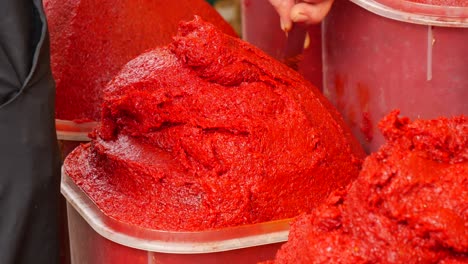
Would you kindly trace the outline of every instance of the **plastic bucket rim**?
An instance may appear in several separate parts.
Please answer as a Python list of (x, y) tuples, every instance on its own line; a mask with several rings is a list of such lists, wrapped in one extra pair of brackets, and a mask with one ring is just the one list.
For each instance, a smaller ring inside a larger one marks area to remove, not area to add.
[[(193, 235), (207, 233), (214, 233), (245, 228), (255, 228), (262, 229), (262, 225), (277, 225), (277, 229), (266, 233), (251, 236), (225, 239), (226, 240), (214, 239), (211, 241), (205, 241), (197, 244), (192, 241), (183, 242), (159, 241), (154, 241), (130, 236), (119, 232), (113, 229), (110, 225), (106, 225), (106, 223), (118, 222), (120, 226), (126, 224), (118, 221), (106, 216), (67, 175), (62, 166), (62, 171), (61, 192), (66, 199), (68, 204), (74, 208), (77, 212), (91, 228), (101, 236), (118, 244), (132, 248), (153, 252), (173, 254), (201, 254), (214, 253), (266, 245), (287, 242), (289, 233), (289, 224), (292, 219), (286, 219), (256, 224), (213, 230), (190, 232), (180, 232), (149, 230), (163, 234)], [(84, 203), (79, 203), (85, 196), (89, 200)], [(150, 229), (139, 228), (138, 229), (148, 230)]]
[[(351, 2), (377, 15), (390, 19), (415, 24), (432, 26), (464, 28), (468, 28), (468, 7), (444, 7), (411, 2), (406, 1), (402, 2), (398, 2), (398, 5), (388, 5), (388, 3), (394, 3), (395, 0), (350, 0)], [(452, 14), (460, 13), (458, 15), (453, 15), (451, 16), (439, 14), (444, 8), (450, 10)], [(416, 12), (411, 13), (408, 9), (420, 10)]]

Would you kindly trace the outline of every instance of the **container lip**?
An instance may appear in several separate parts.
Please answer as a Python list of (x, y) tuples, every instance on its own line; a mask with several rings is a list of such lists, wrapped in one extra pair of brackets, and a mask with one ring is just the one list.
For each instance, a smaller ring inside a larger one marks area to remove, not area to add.
[(57, 137), (58, 140), (74, 141), (91, 141), (88, 135), (94, 128), (98, 126), (98, 122), (82, 122), (78, 123), (73, 121), (67, 120), (55, 119), (55, 122)]
[(148, 229), (130, 225), (119, 221), (105, 215), (96, 205), (74, 182), (65, 172), (62, 166), (61, 192), (68, 202), (98, 234), (116, 243), (129, 247), (153, 252), (177, 254), (193, 254), (212, 253), (239, 249), (270, 244), (280, 243), (287, 241), (289, 233), (289, 226), (292, 219), (286, 219), (242, 226), (212, 230), (192, 232), (183, 232), (165, 231)]
[(468, 27), (468, 7), (446, 6), (439, 6), (399, 0), (350, 0), (350, 1), (367, 10), (378, 15), (388, 18), (400, 21), (416, 24), (436, 26), (447, 27), (459, 27), (464, 28)]

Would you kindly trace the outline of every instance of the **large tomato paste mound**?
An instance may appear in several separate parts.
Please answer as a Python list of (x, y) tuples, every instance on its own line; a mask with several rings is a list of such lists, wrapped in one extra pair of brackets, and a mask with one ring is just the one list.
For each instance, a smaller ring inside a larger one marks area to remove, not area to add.
[(102, 100), (102, 91), (106, 84), (116, 75), (123, 65), (143, 52), (155, 47), (165, 45), (171, 42), (171, 37), (176, 34), (179, 20), (192, 19), (194, 15), (198, 15), (215, 24), (228, 34), (235, 35), (233, 30), (210, 5), (203, 0), (181, 0), (177, 1), (161, 0), (108, 0), (104, 1), (88, 0), (43, 0), (50, 30), (51, 48), (51, 65), (57, 87), (56, 98), (56, 115), (58, 119), (73, 120), (99, 120)]
[(418, 120), (411, 122), (406, 118), (398, 118), (398, 112), (393, 112), (382, 121), (380, 126), (388, 142), (377, 152), (366, 158), (361, 172), (358, 178), (347, 190), (336, 192), (328, 198), (327, 203), (308, 215), (302, 216), (293, 224), (289, 240), (279, 251), (275, 263), (468, 263), (468, 121), (466, 117), (442, 118), (431, 120)]
[(68, 157), (65, 164), (66, 172), (96, 203), (107, 215), (125, 222), (150, 228), (170, 230), (200, 230), (289, 218), (310, 210), (322, 202), (331, 191), (347, 184), (358, 176), (363, 151), (344, 124), (342, 119), (316, 88), (302, 78), (299, 74), (247, 43), (224, 34), (212, 25), (197, 18), (191, 22), (181, 23), (178, 35), (169, 46), (150, 51), (129, 62), (107, 88), (104, 97), (102, 122), (91, 144), (80, 147)]

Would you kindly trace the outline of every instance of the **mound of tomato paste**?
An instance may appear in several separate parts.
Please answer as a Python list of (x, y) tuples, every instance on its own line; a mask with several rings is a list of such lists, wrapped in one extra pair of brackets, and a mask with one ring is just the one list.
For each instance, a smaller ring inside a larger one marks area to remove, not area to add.
[(278, 252), (275, 263), (468, 263), (468, 120), (464, 116), (431, 120), (418, 120), (411, 122), (406, 118), (398, 118), (398, 112), (393, 112), (380, 122), (380, 128), (388, 141), (378, 152), (371, 155), (364, 161), (363, 168), (357, 180), (346, 189), (333, 193), (326, 202), (311, 214), (302, 216), (293, 224), (288, 242)]
[(102, 91), (106, 84), (116, 75), (123, 65), (140, 54), (155, 47), (170, 44), (172, 36), (176, 34), (179, 21), (190, 19), (197, 15), (217, 25), (225, 32), (231, 35), (236, 35), (234, 31), (210, 5), (203, 0), (180, 0), (176, 1), (162, 0), (108, 0), (104, 1), (88, 0), (43, 0), (50, 30), (51, 50), (51, 65), (54, 78), (56, 82), (56, 115), (58, 119), (73, 120), (99, 120), (102, 100)]
[(357, 177), (364, 153), (337, 112), (318, 90), (297, 73), (246, 42), (226, 35), (212, 25), (197, 18), (193, 21), (181, 23), (178, 34), (170, 45), (147, 52), (128, 63), (105, 90), (101, 123), (91, 143), (75, 150), (65, 161), (65, 171), (106, 214), (121, 221), (149, 228), (169, 230), (201, 230), (239, 225), (293, 217), (317, 207), (333, 190), (348, 184)]

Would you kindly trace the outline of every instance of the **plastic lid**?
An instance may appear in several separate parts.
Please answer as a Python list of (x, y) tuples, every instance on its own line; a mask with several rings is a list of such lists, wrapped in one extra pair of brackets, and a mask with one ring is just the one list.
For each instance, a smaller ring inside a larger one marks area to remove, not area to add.
[(61, 192), (69, 203), (98, 234), (116, 243), (141, 250), (164, 253), (183, 254), (212, 253), (264, 245), (284, 242), (288, 239), (290, 219), (281, 220), (249, 225), (205, 231), (193, 232), (180, 232), (156, 230), (143, 228), (123, 223), (105, 215), (81, 189), (71, 180), (62, 167), (62, 171)]
[[(468, 27), (468, 6), (464, 4), (466, 0), (454, 0), (450, 1), (446, 0), (432, 1), (427, 0), (425, 1), (420, 0), (417, 2), (414, 0), (410, 1), (406, 0), (351, 0), (351, 1), (373, 13), (389, 18), (401, 21), (418, 24), (449, 27)], [(451, 4), (441, 5), (445, 3), (449, 3)], [(429, 4), (430, 2), (434, 4)]]
[(58, 140), (75, 141), (90, 141), (88, 134), (99, 124), (96, 122), (86, 122), (78, 123), (73, 121), (56, 119), (55, 122), (56, 126), (57, 138)]

